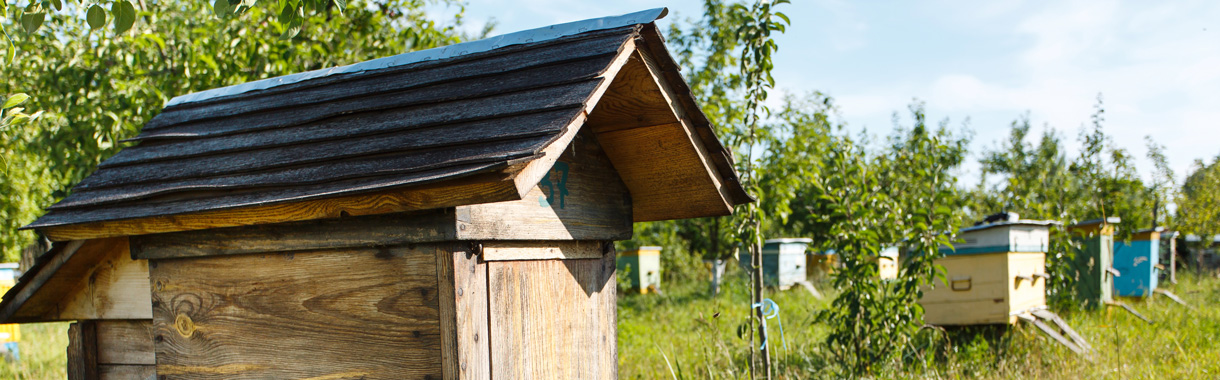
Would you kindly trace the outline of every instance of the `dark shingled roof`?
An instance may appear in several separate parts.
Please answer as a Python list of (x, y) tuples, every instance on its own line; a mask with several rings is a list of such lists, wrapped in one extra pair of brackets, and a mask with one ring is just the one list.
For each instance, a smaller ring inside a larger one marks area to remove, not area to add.
[(441, 60), (428, 61), (369, 72), (332, 76), (263, 90), (171, 106), (146, 124), (136, 146), (127, 148), (101, 164), (96, 172), (78, 184), (68, 198), (48, 208), (50, 212), (26, 228), (171, 215), (386, 190), (503, 169), (511, 163), (533, 159), (579, 115), (617, 53), (640, 29), (639, 25), (592, 32)]
[[(477, 175), (507, 172), (537, 158), (576, 121), (586, 116), (587, 106), (597, 99), (605, 75), (629, 45), (642, 48), (661, 58), (666, 77), (683, 92), (689, 93), (651, 20), (664, 15), (664, 8), (623, 16), (567, 24), (468, 43), (482, 50), (448, 47), (459, 53), (422, 51), (340, 68), (299, 74), (191, 94), (175, 99), (132, 140), (138, 142), (100, 164), (96, 172), (81, 181), (67, 198), (48, 208), (49, 212), (25, 228), (42, 228), (178, 215), (390, 191)], [(738, 182), (730, 158), (691, 96), (681, 96), (698, 136), (711, 153), (709, 158), (724, 181), (733, 204), (751, 201)], [(532, 33), (548, 36), (537, 41)]]

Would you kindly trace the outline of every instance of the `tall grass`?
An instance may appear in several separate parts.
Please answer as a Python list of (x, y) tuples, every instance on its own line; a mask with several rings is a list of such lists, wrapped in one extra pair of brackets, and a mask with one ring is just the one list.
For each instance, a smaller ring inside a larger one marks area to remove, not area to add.
[(41, 323), (21, 325), (22, 338), (19, 343), (20, 359), (13, 362), (0, 360), (0, 379), (42, 380), (47, 379), (66, 379), (66, 350), (68, 343), (67, 331), (68, 323)]
[[(1030, 325), (924, 329), (900, 362), (888, 363), (879, 378), (1075, 379), (1080, 378), (1163, 379), (1220, 379), (1220, 280), (1210, 277), (1180, 276), (1179, 284), (1166, 286), (1195, 308), (1187, 308), (1160, 296), (1146, 300), (1124, 299), (1156, 323), (1149, 324), (1117, 308), (1060, 314), (1064, 319), (1091, 343), (1096, 354), (1085, 359), (1053, 342)], [(738, 274), (729, 276), (723, 292), (717, 299), (706, 297), (706, 283), (670, 284), (665, 295), (623, 295), (619, 302), (619, 374), (623, 379), (748, 379), (748, 341), (738, 336), (739, 325), (746, 321), (748, 296), (745, 277)], [(812, 322), (814, 311), (827, 305), (800, 288), (769, 294), (780, 306), (788, 350), (777, 340), (770, 342), (776, 359), (777, 379), (836, 378), (835, 365), (822, 344), (827, 329)], [(778, 340), (777, 326), (770, 327)]]

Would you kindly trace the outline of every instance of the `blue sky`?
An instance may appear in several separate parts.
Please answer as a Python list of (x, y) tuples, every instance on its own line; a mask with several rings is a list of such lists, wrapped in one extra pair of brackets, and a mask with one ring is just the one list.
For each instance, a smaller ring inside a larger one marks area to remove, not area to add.
[[(1078, 132), (1088, 121), (1099, 92), (1106, 101), (1106, 130), (1116, 144), (1129, 150), (1146, 176), (1151, 166), (1145, 155), (1144, 137), (1150, 135), (1164, 146), (1179, 178), (1183, 177), (1195, 159), (1210, 160), (1220, 152), (1220, 22), (1220, 2), (1074, 1), (1041, 2), (1006, 0), (975, 2), (926, 1), (914, 2), (878, 1), (795, 0), (783, 10), (794, 22), (786, 34), (777, 39), (781, 47), (776, 59), (777, 88), (784, 93), (799, 94), (816, 90), (836, 98), (842, 121), (855, 129), (867, 128), (874, 135), (890, 132), (894, 112), (901, 111), (916, 97), (926, 103), (930, 119), (949, 118), (953, 128), (960, 128), (967, 119), (974, 134), (972, 154), (996, 145), (1007, 135), (1009, 123), (1028, 111), (1037, 137), (1046, 127), (1057, 129), (1072, 156), (1076, 154)], [(466, 26), (477, 31), (488, 18), (497, 20), (496, 34), (664, 6), (671, 10), (661, 24), (702, 15), (700, 0), (647, 1), (643, 0), (596, 1), (574, 0), (468, 0)], [(977, 164), (970, 164), (963, 172), (965, 182), (975, 182)]]

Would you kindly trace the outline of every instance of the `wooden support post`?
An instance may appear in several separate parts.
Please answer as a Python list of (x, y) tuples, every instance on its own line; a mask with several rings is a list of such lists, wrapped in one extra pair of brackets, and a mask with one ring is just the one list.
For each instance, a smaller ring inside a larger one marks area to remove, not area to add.
[(97, 333), (96, 322), (89, 320), (85, 320), (71, 324), (68, 331), (69, 337), (69, 344), (67, 350), (67, 371), (69, 380), (99, 380), (97, 349)]

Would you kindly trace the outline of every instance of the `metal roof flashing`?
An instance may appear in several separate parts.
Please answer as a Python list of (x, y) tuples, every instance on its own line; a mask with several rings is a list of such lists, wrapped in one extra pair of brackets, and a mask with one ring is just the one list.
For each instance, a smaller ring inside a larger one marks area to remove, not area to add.
[(1049, 220), (1019, 220), (1017, 221), (1006, 221), (980, 225), (963, 228), (959, 230), (959, 233), (970, 232), (1005, 226), (1029, 225), (1030, 226), (1044, 226), (1048, 227), (1052, 225), (1057, 225), (1061, 223)]
[(632, 25), (651, 23), (666, 16), (668, 12), (667, 8), (661, 7), (622, 15), (571, 22), (511, 33), (489, 38), (430, 49), (411, 52), (348, 65), (293, 74), (177, 96), (170, 100), (164, 107), (168, 107), (233, 95), (262, 90), (334, 75), (347, 74), (376, 70), (433, 60), (445, 59), (493, 50), (504, 47), (543, 41), (593, 31), (617, 28)]

